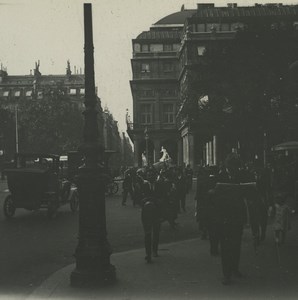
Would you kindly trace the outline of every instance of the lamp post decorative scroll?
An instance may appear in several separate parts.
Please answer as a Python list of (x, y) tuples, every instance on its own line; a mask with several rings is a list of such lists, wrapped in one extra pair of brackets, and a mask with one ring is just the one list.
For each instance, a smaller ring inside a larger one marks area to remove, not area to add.
[(85, 60), (85, 110), (83, 113), (85, 121), (83, 134), (84, 142), (79, 150), (84, 158), (84, 165), (79, 169), (78, 180), (78, 189), (80, 210), (79, 211), (79, 229), (78, 244), (75, 252), (76, 264), (76, 268), (71, 274), (70, 280), (72, 286), (101, 285), (114, 282), (116, 278), (115, 268), (110, 262), (110, 256), (112, 251), (107, 239), (105, 207), (105, 177), (102, 164), (104, 160), (103, 154), (104, 152), (103, 147), (99, 139), (99, 132), (97, 118), (98, 113), (97, 108), (97, 99), (95, 90), (94, 73), (94, 69), (92, 19), (92, 8), (90, 3), (86, 3), (84, 7)]

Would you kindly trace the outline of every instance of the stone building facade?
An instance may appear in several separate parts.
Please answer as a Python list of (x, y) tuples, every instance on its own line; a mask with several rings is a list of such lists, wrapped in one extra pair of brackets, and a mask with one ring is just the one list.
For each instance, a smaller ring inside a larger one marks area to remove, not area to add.
[[(274, 108), (274, 103), (292, 98), (284, 92), (289, 74), (289, 66), (293, 66), (298, 59), (297, 53), (298, 5), (271, 4), (240, 7), (233, 2), (225, 7), (217, 7), (211, 3), (199, 3), (197, 9), (185, 10), (183, 6), (181, 11), (167, 16), (156, 23), (148, 31), (142, 32), (133, 42), (133, 55), (132, 62), (133, 78), (130, 82), (133, 100), (133, 122), (128, 122), (128, 133), (134, 144), (135, 152), (135, 164), (140, 166), (142, 153), (148, 152), (149, 162), (158, 161), (161, 146), (165, 147), (178, 165), (219, 165), (232, 150), (237, 150), (247, 160), (260, 157), (265, 160), (266, 153), (274, 143), (286, 138), (288, 129), (280, 130), (280, 128), (294, 126), (282, 124), (289, 114), (282, 114)], [(278, 103), (279, 109), (283, 106)]]
[(133, 51), (133, 57), (131, 61), (133, 77), (130, 83), (133, 100), (133, 122), (128, 122), (128, 134), (134, 145), (134, 163), (138, 166), (142, 166), (142, 155), (146, 157), (150, 165), (159, 160), (161, 156), (161, 147), (165, 147), (175, 163), (182, 159), (178, 155), (181, 145), (177, 129), (176, 118), (176, 114), (178, 110), (178, 105), (179, 89), (178, 80), (180, 69), (179, 64), (178, 53), (181, 43), (181, 33), (183, 29), (185, 18), (195, 12), (195, 10), (185, 10), (166, 17), (160, 20), (151, 27), (149, 31), (145, 31), (138, 35), (138, 37), (132, 41)]
[[(16, 114), (16, 108), (20, 102), (29, 101), (42, 101), (47, 97), (55, 97), (58, 99), (63, 96), (69, 101), (74, 108), (84, 112), (85, 86), (85, 74), (79, 73), (79, 69), (74, 68), (74, 72), (71, 71), (71, 67), (69, 62), (67, 62), (66, 73), (59, 75), (42, 75), (40, 71), (40, 63), (36, 61), (34, 70), (28, 75), (9, 75), (6, 69), (2, 65), (0, 72), (0, 107), (11, 111), (12, 117), (12, 121), (15, 122)], [(111, 166), (115, 169), (119, 170), (121, 165), (130, 163), (129, 158), (132, 154), (132, 150), (126, 139), (123, 141), (124, 136), (119, 133), (117, 121), (114, 120), (112, 114), (106, 109), (102, 110), (100, 99), (98, 97), (98, 124), (100, 131), (100, 138), (103, 142), (103, 146), (107, 150), (117, 153), (111, 160)], [(4, 134), (6, 124), (2, 124), (0, 119), (0, 160), (11, 159), (16, 150), (16, 131), (12, 128), (15, 128), (16, 124), (9, 124), (9, 136)], [(20, 110), (17, 114), (21, 114)]]

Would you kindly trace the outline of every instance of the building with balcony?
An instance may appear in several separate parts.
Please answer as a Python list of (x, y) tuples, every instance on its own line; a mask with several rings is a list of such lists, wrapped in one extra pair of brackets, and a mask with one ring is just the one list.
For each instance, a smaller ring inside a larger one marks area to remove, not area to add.
[(67, 63), (66, 73), (59, 75), (42, 75), (39, 69), (41, 63), (37, 62), (35, 64), (35, 69), (30, 71), (30, 75), (9, 75), (6, 69), (1, 66), (0, 75), (0, 97), (1, 105), (7, 107), (13, 106), (15, 102), (22, 101), (33, 100), (31, 99), (41, 100), (46, 97), (63, 95), (68, 97), (73, 104), (81, 108), (83, 107), (83, 101), (85, 93), (85, 78), (84, 74), (78, 73), (72, 74), (72, 73), (69, 61)]
[(140, 166), (142, 154), (148, 154), (150, 164), (159, 159), (161, 146), (165, 147), (175, 162), (180, 165), (219, 165), (229, 152), (237, 150), (244, 160), (265, 159), (271, 145), (284, 139), (295, 138), (295, 117), (290, 114), (297, 109), (294, 100), (297, 96), (286, 88), (292, 82), (290, 69), (298, 59), (298, 5), (268, 4), (241, 7), (234, 3), (229, 4), (225, 7), (216, 7), (211, 3), (200, 3), (194, 10), (181, 10), (158, 21), (148, 31), (142, 32), (133, 42), (133, 57), (131, 61), (134, 78), (130, 82), (133, 99), (133, 122), (128, 121), (128, 133), (134, 144), (135, 152), (135, 164)]
[(142, 166), (142, 154), (148, 158), (149, 165), (159, 160), (161, 156), (161, 146), (165, 147), (173, 161), (177, 163), (179, 160), (179, 138), (176, 121), (176, 114), (178, 110), (178, 103), (179, 91), (178, 78), (180, 70), (178, 52), (181, 45), (181, 35), (185, 20), (189, 16), (193, 14), (196, 10), (184, 10), (179, 12), (172, 14), (160, 20), (151, 27), (149, 31), (145, 31), (140, 34), (132, 41), (133, 51), (133, 57), (131, 61), (133, 77), (130, 84), (133, 100), (133, 123), (128, 122), (128, 134), (134, 145), (134, 163), (138, 166)]

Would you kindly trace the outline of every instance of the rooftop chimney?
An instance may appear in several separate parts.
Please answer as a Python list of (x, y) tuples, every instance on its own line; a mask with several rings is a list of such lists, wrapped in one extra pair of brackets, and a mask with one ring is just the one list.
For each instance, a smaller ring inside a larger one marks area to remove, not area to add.
[(237, 8), (237, 3), (229, 3), (227, 4), (229, 8)]

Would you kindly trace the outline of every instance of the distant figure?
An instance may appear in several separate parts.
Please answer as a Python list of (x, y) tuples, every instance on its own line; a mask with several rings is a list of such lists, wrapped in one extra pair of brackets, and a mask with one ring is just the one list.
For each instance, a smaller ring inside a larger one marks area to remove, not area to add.
[(228, 172), (232, 178), (232, 180), (236, 178), (242, 163), (240, 157), (237, 152), (237, 149), (233, 148), (231, 153), (227, 155), (226, 159), (225, 160), (225, 166)]
[(192, 168), (191, 168), (190, 164), (187, 164), (187, 165), (184, 171), (186, 179), (187, 188), (187, 192), (189, 192), (192, 188), (193, 172)]
[(166, 149), (162, 146), (161, 149), (162, 156), (159, 161), (162, 162), (166, 162), (164, 161), (170, 160), (170, 157)]
[(148, 165), (147, 159), (144, 151), (142, 154), (142, 165), (143, 167)]
[(186, 209), (185, 206), (187, 189), (185, 176), (184, 175), (182, 170), (178, 169), (177, 177), (175, 181), (176, 189), (176, 197), (178, 201), (178, 212), (180, 212), (181, 208), (185, 213)]
[(152, 262), (152, 254), (154, 257), (158, 257), (158, 249), (159, 239), (161, 224), (161, 211), (159, 203), (158, 194), (158, 185), (156, 182), (156, 176), (154, 172), (148, 171), (146, 175), (147, 180), (144, 180), (142, 187), (144, 197), (142, 200), (142, 207), (141, 218), (144, 231), (144, 239), (146, 255), (145, 258), (148, 264)]
[(280, 195), (279, 195), (276, 200), (275, 207), (274, 220), (273, 224), (275, 233), (275, 242), (278, 244), (283, 244), (285, 241), (287, 231), (291, 229), (290, 216), (290, 210), (289, 206), (285, 203), (285, 197)]
[(135, 204), (133, 191), (133, 187), (132, 176), (130, 172), (126, 173), (122, 184), (123, 191), (122, 196), (122, 206), (126, 206), (126, 203), (128, 194), (130, 194), (130, 196), (133, 202), (133, 204)]

